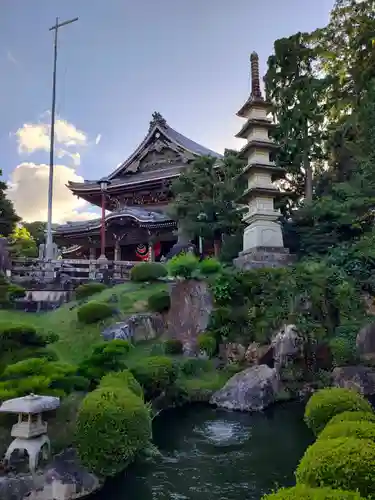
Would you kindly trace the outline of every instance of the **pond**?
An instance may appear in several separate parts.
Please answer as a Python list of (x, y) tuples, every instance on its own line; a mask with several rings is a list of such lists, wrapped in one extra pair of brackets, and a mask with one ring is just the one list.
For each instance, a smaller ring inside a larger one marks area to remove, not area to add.
[(312, 437), (302, 421), (303, 413), (303, 406), (296, 403), (286, 403), (275, 407), (263, 413), (252, 414), (222, 411), (206, 406), (192, 406), (163, 413), (154, 423), (154, 440), (162, 455), (155, 463), (135, 466), (117, 478), (109, 481), (105, 486), (92, 500), (243, 500), (260, 499), (264, 493), (268, 492), (278, 485), (285, 486), (293, 484), (294, 470), (306, 448), (312, 442)]

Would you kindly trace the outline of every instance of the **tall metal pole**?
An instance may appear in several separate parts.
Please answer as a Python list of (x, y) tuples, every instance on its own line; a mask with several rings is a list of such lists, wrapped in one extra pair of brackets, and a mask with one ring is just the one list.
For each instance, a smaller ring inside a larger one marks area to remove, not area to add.
[(59, 23), (59, 19), (57, 17), (55, 26), (51, 27), (49, 31), (55, 31), (54, 36), (54, 50), (53, 69), (52, 92), (51, 122), (50, 139), (49, 177), (48, 190), (48, 207), (47, 230), (46, 238), (45, 257), (46, 260), (51, 260), (53, 256), (52, 220), (53, 189), (54, 163), (54, 151), (55, 129), (55, 119), (56, 97), (56, 77), (57, 55), (57, 49), (58, 29), (63, 26), (70, 24), (78, 20), (78, 17), (73, 19)]

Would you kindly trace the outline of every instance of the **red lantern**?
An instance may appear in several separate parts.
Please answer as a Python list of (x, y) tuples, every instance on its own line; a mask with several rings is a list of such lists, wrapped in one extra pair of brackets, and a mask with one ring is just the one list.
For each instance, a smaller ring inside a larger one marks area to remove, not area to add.
[(136, 248), (136, 255), (139, 259), (143, 261), (148, 260), (148, 254), (149, 254), (147, 245), (142, 244), (138, 244)]

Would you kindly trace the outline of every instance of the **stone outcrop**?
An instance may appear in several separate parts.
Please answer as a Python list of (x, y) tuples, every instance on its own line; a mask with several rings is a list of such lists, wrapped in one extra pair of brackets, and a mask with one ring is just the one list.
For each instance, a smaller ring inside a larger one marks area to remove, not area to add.
[(273, 352), (274, 365), (278, 373), (282, 367), (285, 367), (296, 359), (301, 359), (304, 354), (304, 350), (305, 340), (302, 334), (298, 330), (296, 326), (292, 324), (282, 326), (284, 327), (276, 334), (272, 340), (271, 345)]
[(370, 396), (375, 394), (375, 371), (369, 367), (359, 365), (355, 366), (336, 367), (332, 373), (332, 381), (334, 386), (355, 390), (365, 396)]
[(361, 359), (364, 361), (375, 363), (375, 322), (374, 322), (367, 325), (360, 330), (357, 336), (356, 343), (358, 353)]
[(236, 343), (227, 343), (224, 347), (224, 352), (225, 360), (229, 363), (242, 363), (245, 359), (246, 349), (242, 344)]
[(171, 284), (170, 296), (171, 298), (171, 306), (167, 316), (168, 334), (169, 338), (174, 338), (178, 339), (182, 342), (185, 352), (190, 354), (196, 351), (198, 335), (207, 329), (213, 305), (211, 294), (205, 281), (187, 280)]
[(210, 400), (210, 403), (219, 407), (231, 410), (250, 411), (260, 411), (274, 403), (277, 395), (278, 387), (278, 379), (276, 371), (266, 365), (260, 365), (251, 367), (235, 375), (227, 382), (223, 388), (213, 394)]
[(105, 340), (132, 340), (133, 342), (137, 342), (147, 340), (151, 340), (158, 337), (163, 333), (165, 324), (163, 318), (160, 314), (152, 313), (138, 313), (131, 316), (120, 322), (117, 322), (103, 330), (102, 335)]
[(272, 367), (273, 365), (273, 348), (269, 345), (261, 345), (256, 342), (252, 342), (247, 348), (245, 354), (245, 361), (250, 365), (256, 365), (265, 364)]

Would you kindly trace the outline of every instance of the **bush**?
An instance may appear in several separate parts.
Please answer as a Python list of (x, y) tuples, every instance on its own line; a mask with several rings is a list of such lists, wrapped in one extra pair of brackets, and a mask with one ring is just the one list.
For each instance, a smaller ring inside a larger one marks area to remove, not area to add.
[(173, 257), (168, 263), (168, 270), (170, 275), (174, 277), (178, 277), (186, 279), (190, 279), (196, 277), (199, 266), (199, 261), (197, 257), (191, 253), (183, 253)]
[(166, 354), (174, 355), (178, 355), (183, 353), (183, 345), (181, 341), (177, 339), (169, 339), (164, 342), (164, 349)]
[(9, 284), (8, 291), (8, 296), (10, 301), (12, 302), (16, 299), (18, 298), (22, 298), (25, 296), (26, 290), (25, 288), (19, 285), (15, 284)]
[(147, 446), (151, 438), (151, 419), (148, 409), (142, 400), (127, 389), (119, 389), (99, 388), (86, 396), (81, 405), (77, 418), (76, 441), (78, 452), (83, 465), (93, 472), (102, 477), (114, 476), (126, 468), (135, 458), (137, 454)]
[(200, 350), (205, 352), (209, 357), (211, 357), (215, 354), (217, 347), (217, 341), (212, 335), (205, 333), (199, 335), (197, 340), (198, 346)]
[(117, 389), (117, 388), (122, 389), (127, 388), (133, 393), (137, 396), (143, 398), (143, 392), (142, 388), (138, 382), (130, 371), (126, 369), (118, 372), (113, 372), (106, 375), (101, 379), (100, 384), (100, 388)]
[(81, 300), (103, 291), (107, 288), (105, 284), (101, 283), (93, 282), (91, 283), (87, 283), (79, 285), (75, 290), (75, 296), (77, 300)]
[(351, 438), (338, 438), (336, 439), (318, 440), (308, 448), (301, 460), (296, 471), (296, 476), (297, 482), (308, 485), (312, 487), (323, 486), (337, 488), (341, 488), (345, 490), (357, 491), (364, 497), (372, 497), (375, 493), (375, 443), (367, 440)]
[(262, 500), (313, 500), (363, 500), (359, 493), (328, 488), (313, 488), (303, 485), (298, 485), (290, 488), (283, 488), (274, 493), (263, 496)]
[(355, 346), (355, 342), (351, 339), (343, 337), (337, 337), (330, 340), (329, 344), (333, 358), (333, 362), (334, 366), (340, 366), (351, 365), (356, 362)]
[(175, 381), (177, 377), (177, 369), (172, 359), (162, 356), (150, 356), (139, 361), (131, 370), (137, 380), (143, 388), (146, 399), (150, 399), (155, 398), (171, 386)]
[(308, 427), (317, 435), (325, 426), (332, 417), (345, 411), (357, 411), (372, 412), (371, 406), (361, 395), (354, 391), (342, 388), (326, 388), (318, 391), (311, 397), (306, 406), (304, 419)]
[(367, 411), (345, 411), (332, 417), (326, 425), (334, 425), (340, 422), (349, 422), (353, 421), (358, 422), (362, 421), (371, 422), (375, 422), (375, 413)]
[(160, 313), (167, 311), (170, 309), (170, 303), (171, 305), (169, 293), (166, 291), (159, 291), (149, 296), (148, 301), (148, 308), (152, 311)]
[(135, 282), (150, 282), (159, 280), (161, 278), (165, 278), (168, 273), (166, 268), (163, 264), (154, 262), (143, 262), (135, 265), (131, 270), (131, 280)]
[(335, 424), (331, 424), (326, 426), (319, 435), (319, 439), (333, 439), (343, 437), (351, 437), (361, 439), (365, 439), (370, 440), (375, 442), (375, 424), (370, 422), (362, 421), (345, 421), (343, 422), (339, 422)]
[(84, 304), (78, 308), (77, 312), (77, 316), (79, 321), (86, 324), (90, 324), (105, 320), (106, 319), (113, 315), (113, 308), (108, 304), (96, 301), (91, 301), (85, 304)]
[(213, 363), (211, 360), (196, 358), (190, 358), (183, 360), (180, 365), (180, 369), (182, 374), (188, 377), (197, 376), (203, 373), (214, 371)]
[(199, 270), (202, 275), (209, 275), (217, 273), (221, 270), (222, 267), (220, 262), (217, 259), (213, 258), (206, 258), (199, 262)]

